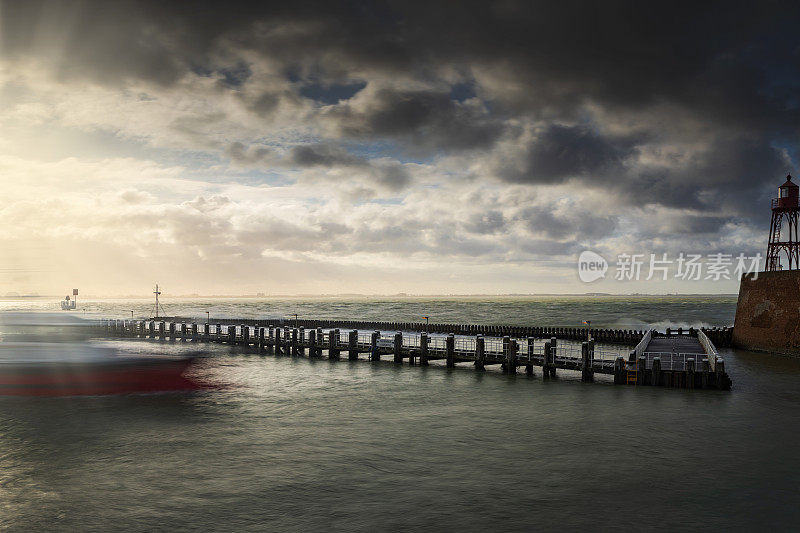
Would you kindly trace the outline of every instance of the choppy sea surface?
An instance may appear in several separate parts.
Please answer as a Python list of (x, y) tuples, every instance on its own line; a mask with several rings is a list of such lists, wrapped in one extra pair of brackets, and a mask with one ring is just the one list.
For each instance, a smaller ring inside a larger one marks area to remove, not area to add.
[[(35, 398), (0, 397), (0, 531), (399, 531), (662, 530), (794, 530), (800, 517), (798, 504), (800, 417), (800, 360), (744, 351), (721, 350), (734, 386), (730, 392), (617, 386), (604, 379), (582, 384), (579, 375), (562, 371), (556, 380), (504, 375), (494, 369), (478, 374), (467, 363), (456, 368), (395, 366), (392, 362), (330, 361), (260, 355), (211, 344), (193, 374), (216, 387), (200, 392), (99, 397)], [(550, 297), (546, 298), (165, 300), (165, 311), (170, 315), (234, 317), (325, 317), (412, 321), (428, 314), (432, 321), (568, 326), (586, 319), (599, 326), (732, 325), (736, 297)], [(153, 305), (144, 300), (80, 301), (76, 315), (122, 317), (149, 315)], [(127, 340), (102, 342), (139, 351), (179, 352), (191, 349), (191, 344)], [(53, 302), (4, 300), (0, 310), (54, 310)]]
[[(428, 316), (431, 323), (465, 323), (561, 326), (579, 326), (588, 319), (594, 327), (626, 329), (663, 328), (675, 325), (692, 326), (733, 326), (736, 303), (736, 295), (698, 296), (633, 296), (445, 297), (396, 298), (384, 297), (337, 297), (308, 299), (298, 298), (238, 298), (216, 299), (192, 298), (162, 298), (159, 315), (194, 317), (200, 320), (219, 318), (289, 318), (296, 314), (301, 318), (361, 319), (378, 321), (423, 322), (423, 317)], [(85, 300), (80, 298), (75, 313), (79, 316), (113, 318), (149, 317), (155, 315), (154, 302), (146, 299), (100, 300)], [(0, 312), (24, 310), (57, 311), (60, 303), (47, 299), (0, 300)]]

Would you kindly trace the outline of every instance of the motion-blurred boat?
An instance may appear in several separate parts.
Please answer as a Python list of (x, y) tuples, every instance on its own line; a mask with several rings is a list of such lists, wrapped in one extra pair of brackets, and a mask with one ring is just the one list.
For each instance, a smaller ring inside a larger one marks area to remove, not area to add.
[(0, 395), (95, 395), (185, 390), (198, 389), (198, 384), (183, 375), (195, 357), (191, 356), (140, 355), (122, 353), (113, 348), (83, 344), (59, 343), (13, 343), (0, 343)]
[(91, 322), (77, 317), (44, 313), (1, 313), (0, 318), (0, 395), (50, 396), (55, 395), (96, 395), (188, 390), (200, 388), (199, 384), (184, 374), (196, 356), (187, 355), (143, 354), (91, 341)]

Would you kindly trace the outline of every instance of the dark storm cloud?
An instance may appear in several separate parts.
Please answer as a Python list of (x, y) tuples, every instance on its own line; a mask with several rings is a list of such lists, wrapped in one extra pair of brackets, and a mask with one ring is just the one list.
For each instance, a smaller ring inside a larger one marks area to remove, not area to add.
[(358, 81), (350, 83), (333, 83), (328, 85), (319, 83), (312, 82), (302, 86), (299, 91), (301, 95), (326, 105), (336, 104), (340, 101), (347, 100), (356, 94), (366, 86), (366, 82), (362, 81)]
[(619, 137), (606, 136), (584, 125), (572, 126), (552, 125), (511, 155), (505, 154), (495, 162), (494, 168), (499, 178), (512, 183), (535, 184), (557, 184), (575, 180), (585, 186), (601, 188), (618, 200), (636, 206), (655, 204), (670, 207), (714, 211), (723, 210), (748, 216), (762, 213), (768, 195), (774, 191), (764, 188), (764, 183), (777, 183), (782, 175), (791, 170), (792, 163), (781, 149), (772, 146), (769, 137), (758, 133), (723, 130), (711, 135), (691, 148), (691, 154), (682, 153), (657, 165), (649, 165), (638, 160), (641, 150), (647, 146), (658, 146), (657, 131)]
[(687, 215), (672, 217), (667, 220), (661, 220), (657, 230), (663, 235), (673, 236), (676, 235), (710, 235), (719, 231), (723, 226), (731, 221), (731, 217), (692, 215)]
[[(773, 146), (769, 137), (765, 135), (744, 134), (739, 137), (716, 140), (708, 154), (696, 161), (683, 172), (682, 179), (687, 182), (694, 181), (698, 187), (703, 187), (712, 193), (707, 198), (705, 204), (710, 207), (717, 206), (735, 213), (750, 216), (768, 216), (768, 212), (765, 208), (770, 197), (775, 195), (777, 186), (781, 184), (786, 173), (792, 170), (792, 163), (780, 149)], [(763, 187), (765, 183), (775, 187)]]
[(232, 143), (225, 148), (224, 153), (236, 164), (242, 166), (255, 166), (266, 163), (273, 157), (274, 153), (271, 149), (263, 146), (257, 147), (247, 147), (242, 143), (237, 141)]
[[(212, 55), (224, 39), (235, 48), (251, 50), (282, 62), (293, 80), (313, 76), (316, 83), (330, 86), (331, 79), (356, 70), (378, 70), (423, 80), (440, 79), (442, 67), (467, 74), (472, 66), (497, 68), (499, 86), (507, 82), (507, 89), (496, 89), (497, 105), (523, 111), (559, 108), (560, 114), (589, 99), (626, 108), (641, 107), (663, 100), (678, 102), (722, 122), (791, 126), (797, 111), (785, 105), (797, 86), (797, 14), (791, 3), (671, 2), (657, 3), (625, 2), (346, 2), (36, 2), (3, 2), (2, 37), (5, 54), (23, 54), (50, 46), (62, 48), (65, 69), (107, 80), (141, 76), (168, 84), (188, 70), (218, 72), (228, 85), (239, 85), (249, 74), (238, 56), (223, 65)], [(72, 29), (68, 39), (62, 38), (65, 29)]]
[(506, 230), (506, 221), (502, 212), (495, 210), (490, 210), (484, 213), (477, 213), (471, 216), (468, 221), (464, 224), (464, 228), (470, 233), (483, 234), (492, 234)]
[(375, 175), (378, 182), (387, 188), (392, 191), (399, 191), (408, 186), (412, 181), (412, 177), (403, 165), (395, 162), (381, 164), (377, 165)]
[(418, 148), (459, 150), (490, 147), (503, 131), (501, 123), (489, 116), (482, 106), (466, 104), (451, 99), (449, 90), (445, 92), (414, 90), (402, 91), (384, 87), (365, 97), (365, 102), (345, 103), (330, 109), (326, 115), (336, 120), (342, 133), (346, 136), (363, 139), (388, 138), (400, 139), (409, 145)]
[(780, 149), (772, 146), (770, 141), (762, 136), (746, 134), (729, 138), (723, 133), (712, 141), (706, 150), (701, 151), (682, 164), (654, 169), (631, 168), (616, 180), (612, 178), (604, 180), (610, 187), (625, 185), (623, 191), (634, 205), (657, 204), (680, 208), (693, 208), (705, 212), (761, 218), (769, 213), (764, 208), (770, 196), (776, 194), (772, 187), (765, 187), (765, 184), (777, 186), (781, 181), (781, 177), (792, 168), (792, 163)]
[[(634, 149), (629, 139), (612, 139), (604, 137), (585, 125), (567, 126), (552, 124), (535, 139), (522, 154), (521, 165), (511, 166), (502, 166), (497, 170), (501, 176), (509, 181), (523, 183), (550, 183), (576, 176), (606, 175), (612, 172), (620, 172), (625, 159), (634, 153)], [(512, 163), (510, 160), (502, 163)]]
[[(272, 148), (256, 144), (249, 146), (237, 141), (226, 146), (223, 153), (235, 165), (241, 167), (257, 167), (265, 169), (288, 169), (292, 170), (303, 169), (340, 169), (357, 172), (385, 190), (396, 192), (408, 186), (412, 181), (412, 176), (402, 164), (394, 160), (370, 159), (350, 153), (345, 148), (329, 143), (318, 143), (293, 146), (286, 154), (280, 154)], [(307, 176), (300, 174), (299, 180), (318, 179), (316, 175)]]
[[(101, 2), (55, 3), (31, 1), (2, 3), (1, 31), (3, 55), (13, 58), (32, 56), (50, 62), (59, 76), (117, 84), (133, 79), (171, 86), (190, 73), (217, 78), (221, 90), (239, 92), (250, 86), (247, 108), (264, 118), (288, 101), (313, 101), (336, 140), (390, 140), (402, 151), (430, 155), (493, 151), (501, 140), (519, 137), (524, 121), (535, 125), (536, 135), (512, 152), (497, 154), (493, 168), (500, 179), (523, 184), (553, 184), (574, 180), (582, 186), (607, 188), (621, 202), (697, 209), (728, 209), (742, 216), (756, 216), (754, 199), (793, 168), (780, 149), (795, 153), (800, 139), (800, 41), (796, 36), (800, 13), (791, 2), (421, 2)], [(299, 166), (355, 165), (349, 155), (303, 147), (292, 150), (291, 159)], [(253, 78), (252, 57), (277, 65), (290, 89), (259, 88)], [(654, 163), (638, 160), (643, 151), (686, 142), (694, 147), (688, 157)], [(232, 145), (227, 151), (232, 159), (252, 163), (268, 155)], [(401, 166), (374, 173), (377, 181), (409, 184)], [(632, 117), (637, 126), (620, 134), (608, 122), (619, 116)]]
[(324, 167), (345, 166), (360, 166), (367, 165), (369, 161), (364, 158), (356, 156), (339, 147), (326, 144), (317, 144), (313, 145), (302, 145), (294, 147), (291, 151), (289, 162), (294, 165), (301, 167), (311, 167), (320, 166)]
[(590, 209), (571, 207), (564, 211), (555, 211), (553, 206), (539, 206), (539, 207), (523, 209), (517, 216), (526, 226), (530, 232), (546, 236), (551, 239), (562, 240), (568, 237), (580, 239), (598, 240), (610, 236), (617, 227), (617, 217), (601, 216), (592, 213)]

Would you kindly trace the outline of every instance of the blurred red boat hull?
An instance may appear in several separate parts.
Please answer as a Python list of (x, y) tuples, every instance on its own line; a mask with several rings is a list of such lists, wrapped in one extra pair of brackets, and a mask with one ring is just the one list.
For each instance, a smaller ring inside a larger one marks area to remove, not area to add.
[(200, 384), (183, 375), (192, 362), (194, 358), (171, 359), (143, 358), (130, 358), (117, 362), (66, 363), (8, 364), (0, 366), (0, 395), (37, 396), (82, 395), (99, 395), (193, 390), (201, 388)]

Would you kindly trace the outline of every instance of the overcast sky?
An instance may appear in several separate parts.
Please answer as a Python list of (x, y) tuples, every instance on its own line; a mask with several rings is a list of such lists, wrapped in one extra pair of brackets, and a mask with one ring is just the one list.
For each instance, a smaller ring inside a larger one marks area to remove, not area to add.
[(578, 280), (577, 255), (588, 248), (614, 262), (619, 253), (765, 253), (770, 196), (796, 166), (800, 120), (800, 18), (790, 4), (767, 2), (379, 2), (219, 2), (0, 2), (0, 292), (61, 294), (75, 286), (94, 294), (147, 294), (156, 281), (170, 293), (341, 293), (736, 292), (738, 282), (682, 281), (629, 283), (608, 279), (586, 285)]

